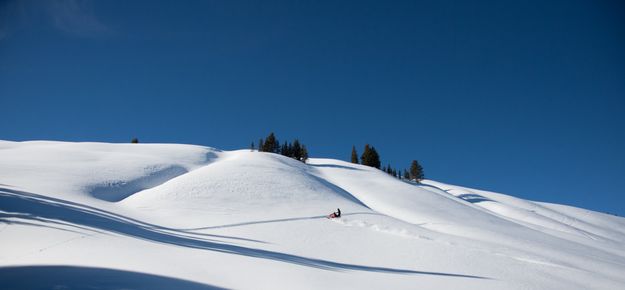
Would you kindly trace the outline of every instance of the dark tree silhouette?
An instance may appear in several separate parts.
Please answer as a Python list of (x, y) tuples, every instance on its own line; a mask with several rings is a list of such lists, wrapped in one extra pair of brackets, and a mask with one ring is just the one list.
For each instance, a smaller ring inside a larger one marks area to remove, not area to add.
[(410, 179), (419, 182), (423, 179), (424, 179), (424, 174), (422, 166), (419, 164), (417, 160), (413, 160), (411, 164), (410, 171)]
[(293, 141), (292, 148), (292, 155), (288, 157), (291, 157), (297, 160), (302, 160), (302, 147), (298, 139), (296, 139)]
[[(308, 158), (308, 152), (305, 146), (296, 138), (292, 143), (285, 141), (281, 145), (272, 131), (264, 140), (261, 138), (258, 146), (259, 152), (266, 152), (277, 153), (297, 160), (305, 163)], [(254, 145), (252, 144), (252, 150)]]
[(301, 150), (301, 155), (299, 159), (301, 161), (305, 163), (307, 163), (306, 162), (308, 158), (308, 151), (305, 145), (302, 145)]
[(361, 156), (361, 164), (380, 169), (381, 164), (380, 161), (379, 155), (373, 146), (366, 144), (362, 155)]
[(352, 147), (351, 158), (351, 163), (359, 164), (357, 163), (359, 163), (358, 158), (357, 152), (356, 151), (355, 146)]
[(267, 138), (265, 140), (262, 148), (264, 152), (279, 153), (279, 143), (275, 136), (273, 132), (271, 132)]

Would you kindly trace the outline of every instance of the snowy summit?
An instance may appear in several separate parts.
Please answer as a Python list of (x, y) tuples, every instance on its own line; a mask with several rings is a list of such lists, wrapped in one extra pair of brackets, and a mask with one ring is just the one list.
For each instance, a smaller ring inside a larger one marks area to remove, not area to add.
[[(507, 195), (425, 180), (419, 184), (394, 178), (376, 168), (330, 159), (312, 158), (305, 163), (275, 154), (248, 150), (228, 151), (194, 145), (81, 143), (41, 141), (20, 142), (0, 141), (0, 286), (4, 289), (432, 289), (625, 289), (625, 218), (568, 206), (524, 200)], [(327, 218), (339, 208), (341, 217)]]

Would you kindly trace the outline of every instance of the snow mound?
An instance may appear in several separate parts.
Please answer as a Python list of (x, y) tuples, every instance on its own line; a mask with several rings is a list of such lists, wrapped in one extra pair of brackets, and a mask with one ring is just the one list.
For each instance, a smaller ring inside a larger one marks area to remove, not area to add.
[(0, 141), (0, 175), (4, 183), (20, 185), (23, 189), (50, 194), (56, 196), (83, 199), (93, 197), (107, 201), (118, 201), (136, 192), (159, 185), (168, 180), (207, 164), (216, 158), (219, 150), (200, 146), (169, 144), (121, 144), (99, 143), (81, 143), (42, 141), (18, 142)]
[(169, 180), (188, 172), (187, 168), (177, 165), (171, 165), (158, 164), (154, 165), (149, 165), (142, 168), (142, 174), (137, 177), (128, 180), (120, 179), (107, 180), (101, 183), (86, 188), (89, 194), (100, 199), (113, 202), (118, 202), (135, 193), (147, 189), (160, 185)]
[(173, 211), (190, 211), (219, 213), (232, 217), (233, 215), (244, 216), (261, 212), (277, 218), (292, 214), (315, 215), (340, 207), (345, 210), (358, 211), (366, 207), (345, 191), (311, 173), (311, 169), (301, 162), (283, 156), (242, 150), (225, 153), (215, 162), (187, 174), (172, 179), (160, 186), (137, 193), (123, 201), (124, 206), (140, 209), (167, 209)]

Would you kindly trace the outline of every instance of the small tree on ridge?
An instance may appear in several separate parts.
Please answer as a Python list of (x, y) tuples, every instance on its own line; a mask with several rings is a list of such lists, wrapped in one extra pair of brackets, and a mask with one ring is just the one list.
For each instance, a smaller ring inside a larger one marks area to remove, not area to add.
[(357, 163), (359, 163), (358, 158), (357, 152), (356, 151), (355, 146), (352, 147), (351, 158), (351, 163), (359, 164)]

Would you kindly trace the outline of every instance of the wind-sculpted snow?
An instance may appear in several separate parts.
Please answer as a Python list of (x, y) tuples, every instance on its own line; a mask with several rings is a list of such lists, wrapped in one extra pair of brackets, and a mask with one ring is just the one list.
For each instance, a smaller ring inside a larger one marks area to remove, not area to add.
[(144, 174), (137, 178), (129, 180), (110, 180), (94, 185), (87, 189), (90, 195), (103, 200), (114, 202), (118, 202), (135, 193), (147, 189), (160, 185), (169, 180), (188, 172), (183, 166), (169, 166), (150, 166), (144, 168)]
[[(625, 219), (572, 207), (529, 201), (502, 194), (455, 186), (427, 180), (420, 184), (398, 180), (376, 169), (331, 159), (311, 159), (305, 164), (279, 155), (243, 150), (226, 152), (207, 147), (170, 144), (127, 144), (0, 141), (0, 262), (0, 279), (16, 289), (67, 287), (71, 288), (196, 289), (232, 288), (239, 289), (478, 289), (625, 289)], [(326, 217), (339, 207), (344, 215), (339, 220)], [(28, 272), (33, 278), (20, 283)]]
[(170, 179), (212, 162), (220, 151), (210, 148), (187, 145), (159, 144), (118, 144), (96, 143), (76, 143), (41, 141), (20, 142), (0, 141), (0, 175), (5, 183), (27, 185), (29, 189), (61, 196), (75, 195), (78, 200), (86, 195), (107, 201), (118, 201), (136, 192), (159, 185)]

